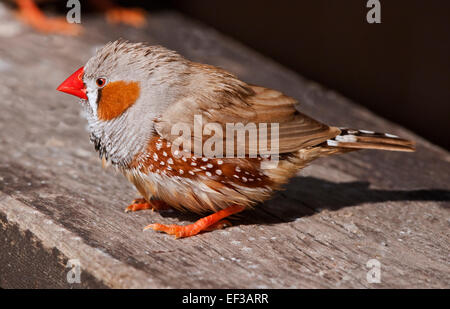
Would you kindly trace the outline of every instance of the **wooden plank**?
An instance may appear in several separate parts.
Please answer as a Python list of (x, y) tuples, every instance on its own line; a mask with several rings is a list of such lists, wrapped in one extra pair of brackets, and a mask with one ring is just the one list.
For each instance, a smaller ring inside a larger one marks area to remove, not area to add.
[[(450, 288), (449, 243), (450, 157), (448, 153), (408, 131), (373, 114), (338, 94), (309, 81), (214, 31), (172, 12), (152, 14), (145, 30), (107, 26), (101, 17), (90, 16), (82, 19), (87, 34), (79, 38), (38, 35), (19, 25), (4, 7), (0, 5), (0, 159), (0, 287), (143, 287), (166, 288), (239, 288), (412, 287)], [(246, 81), (278, 89), (300, 100), (301, 110), (325, 122), (335, 125), (390, 132), (417, 141), (417, 152), (413, 154), (367, 151), (318, 160), (308, 167), (281, 192), (254, 212), (247, 212), (234, 227), (181, 240), (150, 231), (142, 232), (144, 226), (152, 222), (187, 223), (198, 217), (168, 211), (160, 213), (148, 211), (126, 214), (123, 209), (138, 193), (121, 175), (103, 169), (88, 139), (85, 120), (79, 116), (80, 108), (75, 99), (55, 91), (56, 86), (70, 73), (85, 63), (96, 47), (119, 37), (165, 45), (194, 60), (220, 66), (235, 73)], [(82, 272), (81, 283), (69, 284), (66, 279), (69, 259), (79, 259)], [(367, 282), (367, 263), (371, 258), (381, 262), (381, 283), (375, 284)]]

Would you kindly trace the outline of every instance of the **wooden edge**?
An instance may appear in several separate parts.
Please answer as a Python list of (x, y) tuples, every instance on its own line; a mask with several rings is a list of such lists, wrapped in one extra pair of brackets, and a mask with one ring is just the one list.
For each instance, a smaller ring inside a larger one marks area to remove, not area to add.
[[(62, 260), (79, 260), (80, 269), (81, 287), (139, 288), (162, 288), (159, 284), (145, 273), (121, 262), (109, 255), (88, 245), (78, 236), (52, 221), (49, 217), (13, 198), (0, 191), (0, 228), (3, 236), (15, 229), (35, 243), (33, 247), (41, 247), (49, 253), (46, 258), (60, 261), (54, 261), (42, 259), (37, 261), (31, 247), (21, 250), (21, 254), (27, 255), (25, 266), (17, 261), (17, 257), (12, 256), (8, 250), (1, 250), (0, 255), (3, 255), (0, 260), (7, 260), (7, 265), (0, 265), (0, 269), (8, 266), (12, 268), (25, 267), (27, 263), (45, 263), (41, 267), (43, 276), (47, 275), (50, 265), (56, 263), (60, 264), (61, 277), (57, 281), (67, 282), (67, 274), (72, 268), (66, 266), (57, 255), (63, 255)], [(28, 287), (41, 287), (36, 282), (30, 286), (30, 278), (14, 278), (15, 281), (20, 282), (20, 286)], [(3, 269), (0, 273), (0, 282), (7, 280)], [(20, 242), (8, 240), (16, 248)], [(44, 277), (37, 282), (50, 283)], [(84, 279), (89, 282), (83, 284)], [(36, 245), (36, 240), (41, 243)], [(51, 284), (47, 286), (56, 286)]]

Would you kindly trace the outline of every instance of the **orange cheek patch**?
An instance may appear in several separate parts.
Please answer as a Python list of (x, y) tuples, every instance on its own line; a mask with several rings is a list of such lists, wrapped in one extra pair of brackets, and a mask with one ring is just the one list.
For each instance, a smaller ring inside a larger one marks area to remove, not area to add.
[(115, 118), (119, 116), (127, 109), (136, 102), (140, 94), (140, 87), (138, 82), (131, 82), (117, 81), (108, 83), (105, 87), (99, 90), (100, 99), (98, 103), (98, 118), (102, 120), (110, 120)]

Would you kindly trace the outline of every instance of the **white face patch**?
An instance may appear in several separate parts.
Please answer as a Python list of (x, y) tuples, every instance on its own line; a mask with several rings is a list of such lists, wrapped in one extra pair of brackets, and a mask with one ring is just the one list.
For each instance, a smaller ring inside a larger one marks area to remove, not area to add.
[(89, 105), (90, 105), (94, 116), (97, 117), (97, 102), (98, 92), (97, 88), (93, 89), (89, 87), (87, 87), (87, 94)]

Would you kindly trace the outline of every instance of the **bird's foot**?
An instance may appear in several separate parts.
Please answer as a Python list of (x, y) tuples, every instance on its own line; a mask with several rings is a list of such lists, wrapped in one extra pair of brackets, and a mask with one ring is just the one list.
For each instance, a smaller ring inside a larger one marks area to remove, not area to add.
[(115, 24), (119, 24), (121, 23), (132, 26), (136, 28), (142, 28), (146, 23), (146, 13), (143, 9), (137, 8), (126, 8), (114, 6), (115, 7), (110, 8), (106, 10), (106, 18), (109, 23)]
[(82, 31), (82, 27), (77, 24), (68, 23), (66, 19), (62, 17), (57, 17), (53, 18), (45, 16), (32, 0), (18, 0), (19, 11), (16, 14), (18, 18), (39, 32), (46, 33), (51, 33), (67, 35), (74, 36), (79, 35)]
[(155, 210), (157, 211), (170, 209), (170, 206), (164, 202), (159, 200), (150, 200), (150, 202), (143, 198), (139, 198), (134, 200), (133, 200), (131, 204), (125, 209), (125, 212), (133, 212), (141, 210), (150, 209)]
[(224, 218), (242, 211), (245, 209), (243, 206), (234, 205), (219, 211), (213, 214), (198, 220), (195, 223), (184, 226), (178, 225), (165, 225), (157, 223), (148, 225), (144, 230), (148, 229), (152, 229), (156, 231), (164, 232), (168, 234), (173, 235), (177, 238), (188, 237), (196, 235), (203, 231), (209, 231), (223, 228), (227, 225), (231, 225), (228, 220), (221, 220)]

